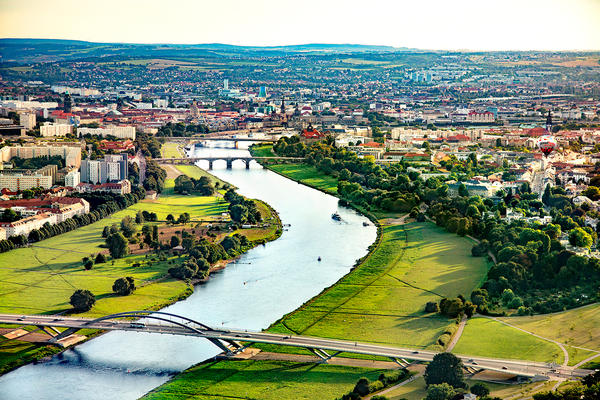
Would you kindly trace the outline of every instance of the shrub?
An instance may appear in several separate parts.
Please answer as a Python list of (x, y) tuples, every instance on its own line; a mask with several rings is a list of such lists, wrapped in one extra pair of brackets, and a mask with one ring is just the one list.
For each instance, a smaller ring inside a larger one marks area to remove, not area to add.
[(98, 264), (102, 263), (106, 263), (107, 260), (105, 255), (101, 253), (100, 253), (96, 256), (95, 261), (95, 263)]
[(432, 313), (437, 312), (439, 311), (439, 307), (436, 301), (431, 301), (426, 304), (425, 311), (428, 313)]

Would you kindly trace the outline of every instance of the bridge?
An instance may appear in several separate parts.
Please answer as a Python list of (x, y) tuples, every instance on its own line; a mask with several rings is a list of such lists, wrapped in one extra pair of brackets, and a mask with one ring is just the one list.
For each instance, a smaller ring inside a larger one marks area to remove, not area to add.
[(243, 136), (239, 137), (236, 135), (232, 135), (230, 136), (206, 136), (202, 137), (196, 136), (176, 138), (168, 138), (168, 141), (173, 142), (178, 142), (190, 144), (198, 144), (203, 142), (220, 141), (234, 142), (234, 147), (238, 149), (238, 143), (241, 142), (269, 143), (276, 143), (279, 138), (273, 135), (258, 138), (252, 137)]
[[(351, 353), (385, 357), (406, 368), (412, 361), (431, 361), (438, 352), (432, 351), (408, 349), (357, 342), (296, 335), (289, 335), (266, 332), (249, 332), (244, 330), (222, 329), (213, 328), (192, 319), (169, 313), (153, 311), (130, 311), (108, 315), (97, 319), (40, 315), (0, 314), (0, 323), (27, 326), (35, 326), (52, 336), (49, 342), (58, 345), (60, 340), (68, 337), (81, 329), (117, 330), (166, 334), (198, 337), (208, 340), (230, 356), (240, 353), (253, 343), (259, 343), (306, 348), (325, 362), (342, 353)], [(542, 379), (570, 377), (574, 378), (586, 376), (594, 371), (537, 362), (501, 359), (462, 355), (456, 355), (461, 358), (467, 370), (474, 372), (484, 369), (527, 377), (538, 377)], [(143, 320), (122, 320), (125, 318), (143, 318)], [(61, 332), (56, 328), (68, 328)]]
[(274, 160), (297, 161), (303, 161), (305, 158), (289, 157), (262, 157), (240, 156), (217, 156), (213, 157), (209, 156), (210, 157), (196, 157), (174, 158), (156, 158), (152, 160), (162, 164), (168, 163), (173, 164), (194, 164), (199, 161), (209, 161), (209, 170), (212, 170), (214, 161), (222, 160), (226, 161), (227, 169), (231, 169), (233, 161), (237, 160), (241, 160), (245, 163), (246, 169), (249, 169), (251, 160)]

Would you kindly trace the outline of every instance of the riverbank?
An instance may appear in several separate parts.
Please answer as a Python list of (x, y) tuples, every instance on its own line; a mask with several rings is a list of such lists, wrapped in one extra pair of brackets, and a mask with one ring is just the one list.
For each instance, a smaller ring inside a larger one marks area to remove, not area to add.
[[(369, 253), (355, 263), (354, 268), (333, 284), (295, 310), (276, 321), (267, 330), (275, 332), (316, 336), (417, 348), (432, 348), (445, 330), (454, 321), (442, 316), (424, 313), (426, 302), (444, 297), (455, 297), (460, 293), (469, 293), (481, 284), (489, 267), (484, 260), (473, 258), (470, 253), (470, 241), (453, 235), (430, 223), (405, 222), (398, 214), (383, 214), (378, 217), (364, 210), (353, 207), (369, 217), (378, 227), (377, 239), (369, 248)], [(151, 393), (147, 398), (183, 398), (184, 393), (198, 395), (208, 393), (218, 387), (221, 396), (237, 396), (237, 386), (247, 384), (238, 379), (223, 382), (200, 376), (197, 372), (207, 367), (207, 362), (196, 366)], [(298, 164), (266, 165), (273, 172), (331, 195), (338, 183), (334, 178), (320, 174), (309, 166)], [(253, 345), (264, 351), (293, 354), (312, 354), (306, 350), (268, 345)], [(284, 399), (287, 393), (283, 386), (274, 386), (262, 396)], [(285, 385), (309, 390), (301, 374), (287, 381)], [(347, 388), (341, 384), (331, 396), (322, 398), (335, 398), (346, 392)], [(219, 361), (222, 368), (229, 369), (239, 361)], [(194, 379), (202, 379), (203, 387), (194, 386)], [(357, 355), (342, 354), (338, 357), (365, 358)], [(448, 283), (436, 278), (448, 274)], [(184, 382), (194, 388), (187, 392)], [(256, 361), (255, 366), (259, 367), (263, 361)]]
[[(88, 226), (41, 242), (27, 248), (19, 249), (0, 255), (0, 263), (4, 266), (11, 265), (15, 267), (0, 269), (0, 278), (5, 282), (20, 282), (3, 285), (0, 289), (0, 312), (31, 314), (61, 314), (69, 311), (69, 298), (75, 289), (87, 289), (96, 295), (96, 304), (90, 311), (79, 315), (87, 317), (96, 317), (129, 310), (158, 310), (190, 296), (194, 290), (189, 284), (169, 278), (166, 270), (182, 263), (185, 259), (173, 253), (161, 259), (136, 245), (131, 245), (132, 253), (125, 258), (95, 265), (92, 270), (85, 271), (81, 258), (107, 250), (100, 247), (104, 242), (101, 233), (105, 226), (117, 224), (127, 215), (134, 217), (137, 211), (142, 210), (157, 213), (159, 220), (165, 220), (167, 214), (189, 212), (194, 226), (170, 226), (161, 221), (148, 224), (158, 226), (160, 239), (168, 239), (172, 235), (181, 236), (181, 230), (204, 232), (208, 223), (222, 219), (222, 214), (228, 207), (221, 197), (180, 196), (172, 193), (173, 179), (166, 182), (166, 193), (154, 201), (145, 201)], [(32, 343), (41, 340), (36, 328), (28, 328), (36, 333), (28, 334), (32, 341), (14, 340), (0, 336), (0, 376), (20, 366), (60, 352), (64, 349)], [(216, 235), (218, 240), (229, 234), (239, 233), (247, 236), (252, 244), (242, 251), (276, 239), (281, 235), (281, 221), (273, 208), (261, 201), (257, 201), (259, 210), (268, 226), (264, 228), (243, 229), (233, 232), (224, 231)], [(130, 296), (117, 296), (112, 291), (112, 283), (120, 276), (133, 276), (138, 289)], [(234, 257), (213, 268), (212, 273), (221, 270)], [(19, 328), (6, 326), (4, 334)], [(96, 332), (90, 331), (82, 334), (97, 336)]]

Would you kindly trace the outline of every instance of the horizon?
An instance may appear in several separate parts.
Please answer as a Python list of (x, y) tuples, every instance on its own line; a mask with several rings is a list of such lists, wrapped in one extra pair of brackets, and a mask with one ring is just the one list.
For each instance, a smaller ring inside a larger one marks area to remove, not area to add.
[(600, 52), (600, 48), (590, 49), (540, 49), (536, 48), (526, 49), (483, 50), (463, 48), (444, 49), (438, 48), (418, 48), (402, 46), (402, 47), (380, 44), (348, 43), (339, 43), (317, 42), (292, 44), (272, 45), (248, 45), (218, 42), (192, 43), (160, 42), (152, 42), (144, 43), (140, 42), (108, 41), (90, 41), (78, 39), (53, 38), (31, 37), (0, 37), (0, 41), (5, 40), (21, 40), (44, 41), (66, 41), (81, 42), (93, 44), (112, 44), (142, 46), (147, 45), (162, 46), (211, 46), (218, 45), (245, 48), (254, 48), (261, 49), (309, 46), (351, 46), (374, 47), (385, 47), (396, 50), (403, 49), (407, 51), (442, 52), (555, 52), (559, 53), (568, 52)]
[(309, 0), (297, 5), (266, 0), (258, 6), (237, 0), (224, 0), (218, 4), (204, 4), (190, 0), (173, 0), (168, 3), (163, 0), (107, 0), (101, 3), (64, 0), (49, 2), (38, 0), (0, 0), (0, 37), (19, 39), (36, 38), (63, 40), (76, 40), (99, 43), (187, 45), (217, 44), (231, 44), (235, 46), (274, 47), (314, 44), (352, 44), (375, 43), (366, 46), (387, 46), (435, 51), (594, 51), (600, 50), (600, 2), (592, 0), (498, 0), (482, 3), (475, 0), (456, 0), (452, 2), (437, 0), (425, 0), (418, 4), (408, 1), (393, 3), (375, 0), (366, 9), (360, 1), (331, 0), (325, 3)]

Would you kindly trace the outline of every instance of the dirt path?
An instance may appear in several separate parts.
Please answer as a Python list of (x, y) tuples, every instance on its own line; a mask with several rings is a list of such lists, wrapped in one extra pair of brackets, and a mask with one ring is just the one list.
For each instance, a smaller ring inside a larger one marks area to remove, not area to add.
[(372, 398), (372, 397), (376, 395), (380, 395), (381, 396), (409, 383), (420, 377), (425, 373), (423, 372), (419, 372), (418, 374), (400, 383), (382, 391), (366, 397), (363, 399), (368, 400)]
[(183, 173), (174, 166), (171, 164), (159, 164), (159, 166), (166, 170), (167, 174), (167, 179), (174, 179), (179, 176), (183, 174)]
[(467, 322), (468, 318), (466, 315), (463, 315), (462, 319), (460, 323), (457, 331), (448, 347), (447, 346), (446, 352), (451, 352), (458, 342), (463, 332)]

